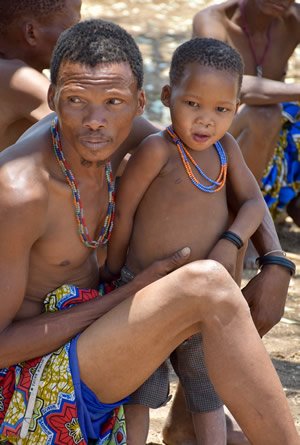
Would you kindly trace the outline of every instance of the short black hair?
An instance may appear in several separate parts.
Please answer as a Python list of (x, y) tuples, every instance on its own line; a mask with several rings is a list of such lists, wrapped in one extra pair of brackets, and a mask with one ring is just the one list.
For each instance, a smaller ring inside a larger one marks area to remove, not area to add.
[(229, 72), (238, 76), (239, 90), (241, 86), (244, 69), (244, 65), (240, 54), (233, 48), (229, 45), (219, 40), (211, 38), (195, 38), (183, 43), (176, 49), (172, 57), (169, 75), (171, 85), (176, 85), (181, 79), (184, 73), (186, 66), (190, 63), (198, 63), (203, 66), (211, 67), (217, 70)]
[(133, 74), (137, 81), (137, 87), (140, 89), (143, 83), (143, 62), (141, 53), (136, 43), (131, 35), (124, 29), (117, 24), (99, 19), (92, 19), (80, 22), (62, 33), (59, 38), (53, 52), (50, 70), (51, 83), (56, 84), (61, 63), (65, 61), (69, 61), (93, 67), (100, 63), (114, 63), (127, 62), (130, 66)]
[(65, 0), (0, 0), (0, 34), (5, 34), (10, 26), (17, 18), (22, 16), (29, 15), (33, 17), (42, 19), (46, 18), (50, 15), (57, 12), (61, 12), (65, 6)]

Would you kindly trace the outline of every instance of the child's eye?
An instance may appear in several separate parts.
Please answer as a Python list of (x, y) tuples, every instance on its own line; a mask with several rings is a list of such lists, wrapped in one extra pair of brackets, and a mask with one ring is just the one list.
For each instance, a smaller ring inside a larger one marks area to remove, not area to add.
[(227, 108), (223, 107), (217, 107), (217, 111), (223, 113), (229, 111)]
[(193, 108), (199, 107), (199, 104), (197, 102), (191, 101), (186, 101), (187, 105), (191, 107), (195, 107)]

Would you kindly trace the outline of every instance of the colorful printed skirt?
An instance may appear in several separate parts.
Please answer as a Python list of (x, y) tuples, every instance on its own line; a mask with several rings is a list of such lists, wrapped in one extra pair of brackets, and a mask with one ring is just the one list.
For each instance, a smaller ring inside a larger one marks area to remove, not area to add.
[(300, 191), (300, 103), (287, 102), (282, 104), (283, 109), (282, 113), (283, 119), (283, 123), (279, 140), (273, 158), (270, 162), (265, 172), (262, 182), (262, 193), (273, 217), (274, 218), (284, 210), (288, 204)]
[[(0, 442), (4, 443), (36, 445), (71, 445), (75, 444), (88, 445), (79, 424), (74, 388), (69, 361), (69, 354), (70, 342), (56, 351), (45, 356), (17, 364), (5, 369), (0, 369)], [(44, 302), (46, 311), (52, 312), (66, 309), (74, 305), (91, 300), (99, 295), (99, 291), (90, 289), (79, 289), (74, 286), (65, 285), (48, 294)], [(103, 424), (97, 445), (118, 445), (126, 443), (126, 437), (123, 407), (121, 406), (112, 411), (111, 417)]]

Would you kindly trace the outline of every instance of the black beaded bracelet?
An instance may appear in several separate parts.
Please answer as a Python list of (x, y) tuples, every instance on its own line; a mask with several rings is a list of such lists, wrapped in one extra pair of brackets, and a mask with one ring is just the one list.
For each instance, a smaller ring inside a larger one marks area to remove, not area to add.
[(294, 275), (296, 271), (296, 266), (294, 262), (285, 257), (280, 256), (264, 255), (266, 256), (261, 256), (256, 259), (256, 263), (261, 270), (265, 265), (278, 265), (287, 268), (290, 272), (291, 275)]
[(231, 242), (239, 249), (242, 247), (243, 247), (244, 244), (242, 240), (238, 235), (231, 231), (226, 231), (221, 235), (220, 239), (225, 239)]

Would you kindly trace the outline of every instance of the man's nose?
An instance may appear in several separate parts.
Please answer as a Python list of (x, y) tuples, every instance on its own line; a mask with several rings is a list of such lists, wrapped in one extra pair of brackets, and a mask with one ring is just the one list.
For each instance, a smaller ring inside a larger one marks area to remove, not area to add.
[(100, 106), (92, 106), (94, 107), (89, 107), (83, 121), (84, 126), (88, 127), (92, 130), (94, 130), (94, 131), (107, 126), (107, 112), (104, 107)]

